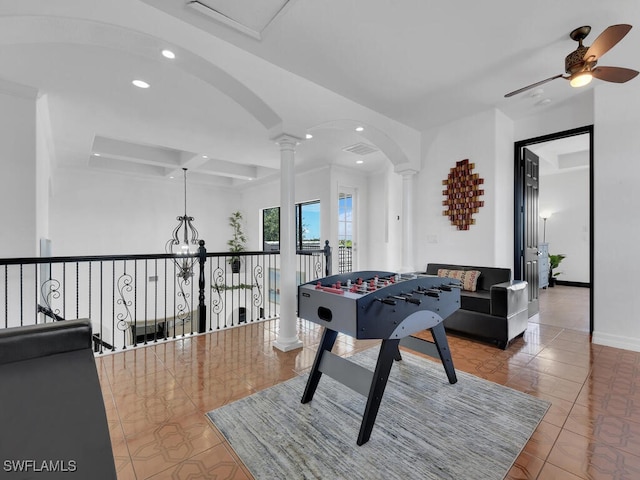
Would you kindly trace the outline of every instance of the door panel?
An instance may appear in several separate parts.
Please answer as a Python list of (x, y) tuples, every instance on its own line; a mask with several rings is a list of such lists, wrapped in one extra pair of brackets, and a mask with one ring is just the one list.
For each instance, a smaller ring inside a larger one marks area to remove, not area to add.
[(338, 269), (339, 273), (351, 272), (357, 270), (357, 259), (356, 218), (356, 190), (348, 187), (339, 187), (339, 214), (338, 219), (339, 223), (338, 228), (338, 256), (339, 254)]
[(523, 280), (527, 280), (529, 287), (529, 317), (539, 312), (538, 294), (539, 272), (538, 257), (539, 253), (538, 248), (538, 206), (539, 184), (539, 157), (526, 148), (522, 148), (522, 155), (523, 167), (525, 172), (524, 179), (524, 195), (523, 210), (524, 214), (523, 257)]

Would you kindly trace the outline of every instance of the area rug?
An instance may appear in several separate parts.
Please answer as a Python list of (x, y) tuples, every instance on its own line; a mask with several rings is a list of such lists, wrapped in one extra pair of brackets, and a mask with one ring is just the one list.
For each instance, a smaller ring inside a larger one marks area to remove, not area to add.
[[(435, 479), (503, 479), (549, 407), (549, 403), (528, 395), (458, 371), (456, 384), (450, 385), (441, 364), (403, 351), (403, 360), (394, 363), (370, 440), (361, 447), (356, 444), (366, 398), (323, 374), (312, 402), (304, 405), (300, 403), (308, 375), (300, 376), (210, 412), (206, 414), (226, 438), (256, 479), (367, 479)], [(379, 348), (373, 348), (349, 358), (373, 371)]]

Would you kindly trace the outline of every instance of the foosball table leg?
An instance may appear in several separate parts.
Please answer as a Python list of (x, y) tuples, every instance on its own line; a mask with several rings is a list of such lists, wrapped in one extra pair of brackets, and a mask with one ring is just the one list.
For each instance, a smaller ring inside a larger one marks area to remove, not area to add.
[(399, 354), (399, 339), (384, 339), (382, 342), (367, 401), (357, 441), (357, 445), (361, 446), (369, 440), (376, 418), (393, 362)]
[(399, 344), (398, 343), (398, 348), (396, 353), (394, 357), (395, 360), (398, 361), (402, 361), (402, 356), (399, 348)]
[(450, 384), (455, 384), (457, 381), (455, 370), (445, 331), (444, 324), (441, 322), (432, 328), (431, 330), (435, 345), (437, 349)]
[(337, 337), (338, 333), (337, 331), (331, 330), (325, 327), (319, 347), (312, 367), (302, 399), (301, 403), (305, 404), (311, 401), (313, 397), (323, 372), (320, 371), (320, 365), (324, 352), (330, 352), (332, 349)]

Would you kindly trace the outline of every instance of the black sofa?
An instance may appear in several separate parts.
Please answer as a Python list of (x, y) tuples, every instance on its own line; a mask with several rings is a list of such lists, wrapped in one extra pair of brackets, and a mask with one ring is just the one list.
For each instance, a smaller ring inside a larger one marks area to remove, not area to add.
[(116, 480), (116, 471), (104, 403), (92, 348), (92, 333), (90, 320), (69, 320), (0, 330), (0, 447), (2, 466), (0, 477), (4, 478), (49, 480), (74, 478), (83, 479)]
[(496, 345), (505, 350), (511, 341), (525, 332), (528, 324), (528, 286), (526, 281), (511, 281), (511, 269), (503, 268), (468, 266), (431, 263), (427, 265), (426, 274), (437, 275), (439, 270), (460, 270), (464, 271), (475, 270), (480, 272), (476, 286), (476, 291), (461, 290), (461, 308), (444, 320), (444, 324), (446, 329), (478, 338)]

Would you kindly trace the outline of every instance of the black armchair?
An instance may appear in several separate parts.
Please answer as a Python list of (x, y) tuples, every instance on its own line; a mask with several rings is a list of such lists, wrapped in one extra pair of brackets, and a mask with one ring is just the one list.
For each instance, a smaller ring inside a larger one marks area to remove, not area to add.
[(0, 330), (0, 461), (0, 477), (4, 478), (49, 480), (74, 478), (116, 480), (115, 465), (103, 399), (93, 353), (91, 323), (87, 320), (69, 320)]

